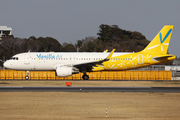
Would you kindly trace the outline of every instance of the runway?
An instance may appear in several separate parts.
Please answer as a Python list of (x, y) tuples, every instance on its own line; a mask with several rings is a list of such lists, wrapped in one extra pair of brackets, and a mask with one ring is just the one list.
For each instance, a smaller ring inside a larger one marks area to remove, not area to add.
[(0, 87), (0, 92), (155, 92), (172, 93), (179, 93), (180, 91), (180, 87), (31, 87), (15, 86), (14, 87), (8, 86), (2, 86), (4, 87)]

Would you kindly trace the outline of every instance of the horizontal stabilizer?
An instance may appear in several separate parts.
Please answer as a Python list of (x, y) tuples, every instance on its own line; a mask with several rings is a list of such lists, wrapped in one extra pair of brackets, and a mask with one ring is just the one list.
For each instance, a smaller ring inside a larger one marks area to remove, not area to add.
[(153, 59), (158, 61), (166, 58), (173, 57), (175, 56), (173, 55), (163, 55), (165, 56), (153, 57)]

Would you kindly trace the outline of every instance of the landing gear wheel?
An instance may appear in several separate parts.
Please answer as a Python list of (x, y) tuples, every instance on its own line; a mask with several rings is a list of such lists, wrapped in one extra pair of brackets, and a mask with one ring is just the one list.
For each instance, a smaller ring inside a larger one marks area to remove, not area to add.
[(29, 71), (26, 71), (26, 75), (25, 79), (28, 80), (29, 78)]
[(82, 76), (83, 80), (88, 80), (89, 78), (89, 76), (88, 75), (84, 75)]
[(27, 76), (24, 78), (27, 80), (30, 78)]

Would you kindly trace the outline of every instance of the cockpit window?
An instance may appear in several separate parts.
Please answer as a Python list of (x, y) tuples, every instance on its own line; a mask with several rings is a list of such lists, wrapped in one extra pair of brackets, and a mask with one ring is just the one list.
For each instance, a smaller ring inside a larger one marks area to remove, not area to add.
[(18, 60), (18, 57), (13, 57), (9, 60)]

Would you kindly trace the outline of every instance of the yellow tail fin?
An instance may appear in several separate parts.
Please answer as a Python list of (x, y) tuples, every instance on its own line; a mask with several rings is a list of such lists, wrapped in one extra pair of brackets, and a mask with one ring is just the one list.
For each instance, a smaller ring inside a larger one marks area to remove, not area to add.
[(142, 52), (157, 52), (161, 54), (166, 54), (168, 49), (171, 36), (173, 29), (173, 25), (165, 25), (160, 31), (148, 45)]

